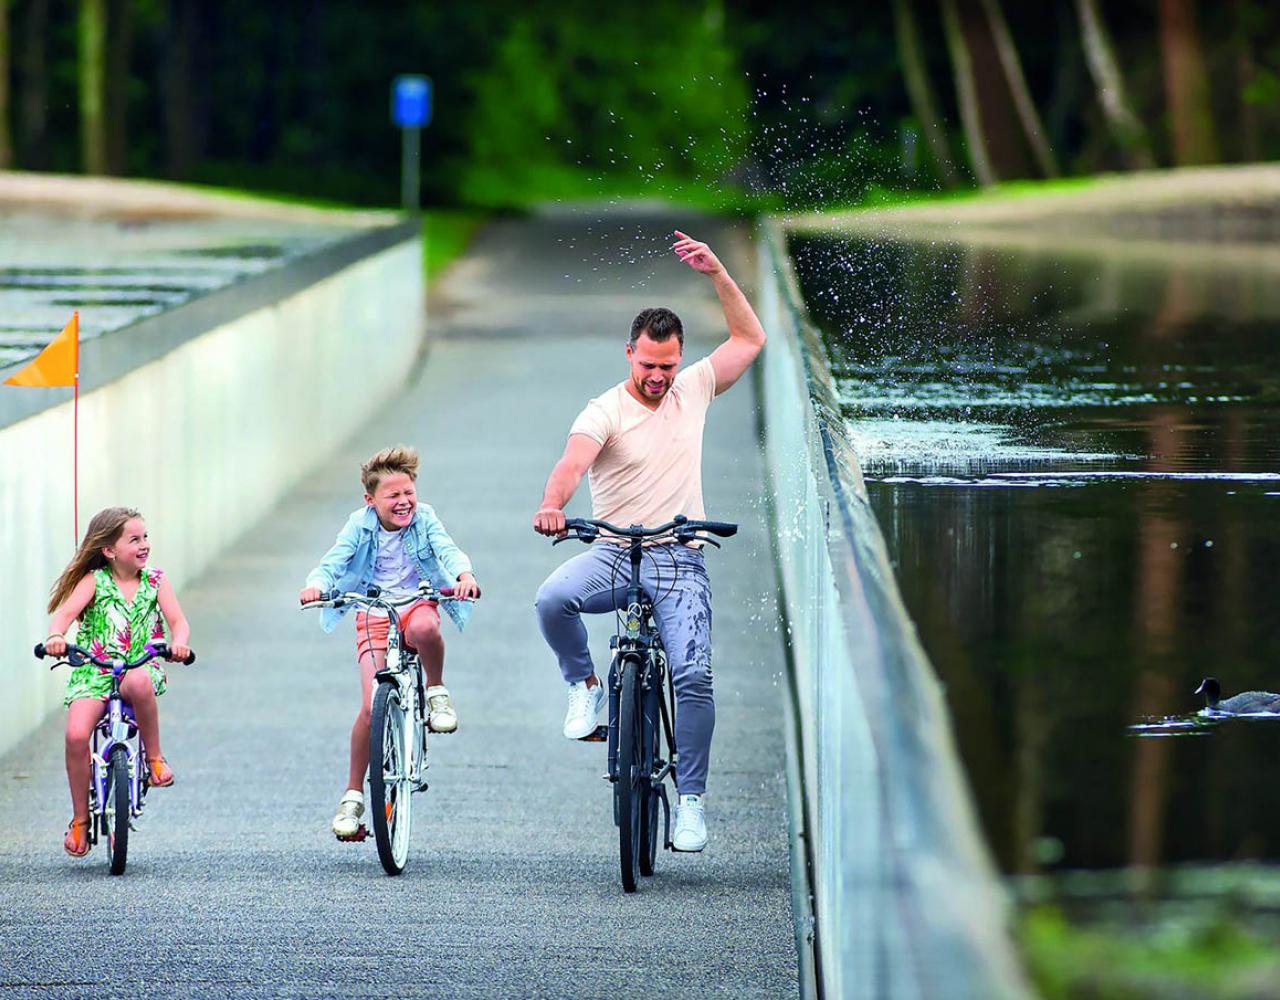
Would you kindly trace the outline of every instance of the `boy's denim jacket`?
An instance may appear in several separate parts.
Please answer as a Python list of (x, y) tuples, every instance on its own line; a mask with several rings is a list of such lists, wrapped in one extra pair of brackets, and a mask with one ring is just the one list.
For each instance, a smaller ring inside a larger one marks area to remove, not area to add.
[[(372, 507), (365, 506), (351, 514), (332, 547), (308, 576), (305, 584), (327, 591), (364, 592), (373, 580), (377, 542), (378, 515)], [(430, 505), (419, 503), (413, 521), (402, 530), (405, 552), (416, 564), (419, 574), (437, 588), (453, 586), (460, 574), (473, 571), (471, 562), (449, 535)], [(440, 605), (460, 630), (464, 628), (471, 611), (470, 601), (445, 601)], [(321, 612), (321, 626), (325, 632), (332, 632), (348, 608), (323, 608)]]

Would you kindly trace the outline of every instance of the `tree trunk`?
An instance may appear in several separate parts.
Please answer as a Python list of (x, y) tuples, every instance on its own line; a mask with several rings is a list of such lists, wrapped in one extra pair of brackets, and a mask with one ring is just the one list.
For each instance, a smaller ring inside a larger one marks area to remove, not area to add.
[(952, 156), (945, 126), (937, 109), (937, 104), (922, 54), (922, 46), (910, 0), (893, 0), (897, 45), (905, 85), (913, 112), (920, 124), (930, 151), (945, 187), (954, 187), (960, 182)]
[(981, 185), (988, 186), (995, 183), (998, 178), (992, 166), (979, 110), (976, 81), (974, 76), (971, 56), (954, 0), (940, 0), (946, 40), (952, 63), (960, 115), (975, 176)]
[(1108, 127), (1131, 167), (1137, 169), (1149, 169), (1155, 166), (1146, 130), (1129, 105), (1112, 43), (1097, 6), (1097, 0), (1077, 0), (1084, 50)]
[(10, 169), (13, 165), (13, 149), (10, 125), (10, 93), (9, 89), (10, 69), (10, 55), (8, 9), (8, 0), (0, 0), (0, 169)]
[(196, 158), (193, 116), (192, 62), (195, 13), (193, 0), (169, 0), (167, 7), (165, 57), (163, 66), (164, 78), (164, 119), (167, 141), (167, 172), (170, 177), (181, 179), (189, 177)]
[(17, 67), (19, 71), (18, 130), (20, 152), (24, 165), (31, 169), (47, 169), (50, 161), (48, 145), (47, 111), (48, 105), (48, 74), (46, 58), (46, 40), (48, 33), (48, 14), (49, 0), (29, 0), (23, 7), (21, 30), (22, 42), (17, 53)]
[(132, 17), (133, 0), (109, 0), (107, 25), (110, 42), (106, 54), (106, 121), (108, 172), (114, 175), (127, 174), (128, 138), (128, 97), (133, 28)]
[(1171, 126), (1175, 162), (1180, 166), (1216, 162), (1221, 158), (1213, 120), (1209, 78), (1195, 20), (1193, 0), (1159, 0), (1159, 33), (1167, 102)]
[(104, 174), (107, 166), (107, 152), (104, 98), (105, 82), (106, 0), (80, 0), (78, 29), (79, 83), (82, 159), (85, 172), (91, 174)]
[(1020, 120), (1029, 145), (1040, 169), (1046, 177), (1058, 177), (1060, 172), (1056, 159), (1048, 141), (1043, 123), (1037, 111), (1024, 75), (1020, 58), (998, 0), (981, 0), (989, 22), (994, 43)]

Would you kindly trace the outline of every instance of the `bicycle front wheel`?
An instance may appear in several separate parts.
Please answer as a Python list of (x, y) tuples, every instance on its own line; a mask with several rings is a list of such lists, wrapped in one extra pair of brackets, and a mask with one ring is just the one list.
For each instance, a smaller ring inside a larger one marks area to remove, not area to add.
[(128, 751), (122, 746), (116, 746), (110, 755), (107, 777), (103, 819), (108, 849), (109, 870), (112, 875), (121, 875), (126, 869), (131, 805)]
[(398, 685), (390, 681), (381, 682), (373, 698), (370, 740), (370, 812), (379, 858), (388, 875), (399, 875), (407, 864), (412, 815), (407, 733), (409, 724)]
[(647, 775), (643, 775), (642, 734), (643, 730), (638, 677), (639, 662), (632, 657), (623, 663), (618, 713), (617, 779), (614, 785), (619, 837), (620, 872), (624, 892), (636, 891), (642, 846), (641, 841), (641, 813), (647, 807), (648, 791)]

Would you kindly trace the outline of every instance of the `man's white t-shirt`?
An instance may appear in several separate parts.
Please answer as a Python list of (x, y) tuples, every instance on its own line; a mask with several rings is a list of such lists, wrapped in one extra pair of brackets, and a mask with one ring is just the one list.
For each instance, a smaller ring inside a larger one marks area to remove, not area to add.
[(701, 454), (706, 411), (715, 395), (715, 372), (708, 357), (679, 372), (657, 408), (652, 411), (630, 395), (625, 381), (590, 401), (571, 426), (570, 434), (584, 434), (603, 446), (588, 474), (593, 506), (593, 517), (623, 527), (638, 524), (654, 528), (681, 513), (692, 519), (705, 519), (701, 479)]

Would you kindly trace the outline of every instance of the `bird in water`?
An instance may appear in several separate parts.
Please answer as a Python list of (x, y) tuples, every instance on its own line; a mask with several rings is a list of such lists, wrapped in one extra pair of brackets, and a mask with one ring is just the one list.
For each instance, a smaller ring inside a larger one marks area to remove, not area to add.
[(1263, 691), (1246, 691), (1224, 700), (1220, 700), (1221, 691), (1219, 682), (1214, 677), (1205, 677), (1194, 694), (1204, 694), (1207, 711), (1229, 714), (1280, 713), (1280, 694)]

